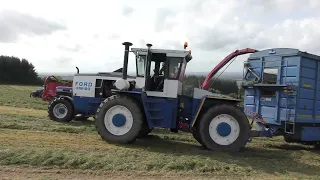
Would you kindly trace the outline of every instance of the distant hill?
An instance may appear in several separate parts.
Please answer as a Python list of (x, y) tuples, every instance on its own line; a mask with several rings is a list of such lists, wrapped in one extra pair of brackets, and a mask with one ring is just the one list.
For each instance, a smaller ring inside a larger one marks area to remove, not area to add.
[[(230, 79), (240, 81), (242, 80), (242, 72), (225, 72), (221, 74), (221, 76), (218, 72), (217, 76), (220, 75), (219, 77), (219, 79)], [(63, 79), (68, 80), (72, 80), (73, 78), (74, 73), (43, 73), (39, 73), (39, 77), (43, 77), (41, 78), (51, 75), (58, 76), (62, 78)], [(187, 72), (186, 75), (193, 75), (206, 76), (210, 73), (208, 72)], [(130, 72), (127, 74), (134, 75), (135, 75), (135, 73)]]

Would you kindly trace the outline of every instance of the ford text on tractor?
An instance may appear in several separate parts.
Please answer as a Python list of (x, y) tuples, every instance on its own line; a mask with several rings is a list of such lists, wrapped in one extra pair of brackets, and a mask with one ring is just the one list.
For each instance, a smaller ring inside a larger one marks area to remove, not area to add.
[[(226, 57), (217, 67), (212, 70), (203, 84), (200, 88), (194, 88), (193, 95), (189, 96), (182, 95), (182, 82), (187, 64), (192, 58), (191, 51), (186, 50), (187, 44), (186, 42), (184, 50), (152, 49), (151, 44), (147, 44), (147, 48), (133, 48), (129, 49), (132, 43), (125, 42), (124, 62), (122, 79), (116, 81), (115, 86), (118, 90), (115, 94), (103, 100), (96, 112), (95, 122), (97, 130), (102, 139), (111, 143), (121, 143), (126, 144), (134, 142), (137, 138), (145, 136), (154, 128), (166, 128), (170, 129), (174, 132), (181, 130), (191, 132), (196, 140), (203, 146), (208, 149), (215, 150), (238, 151), (244, 147), (248, 141), (250, 133), (250, 126), (247, 117), (238, 105), (239, 100), (217, 96), (207, 90), (210, 86), (209, 82), (213, 75), (234, 57), (243, 54), (255, 52), (257, 50), (250, 49), (238, 50)], [(128, 60), (129, 52), (134, 52), (136, 59), (136, 84), (133, 89), (128, 80), (127, 73)]]
[[(60, 95), (55, 97), (48, 103), (48, 114), (50, 119), (61, 122), (68, 122), (73, 119), (78, 120), (84, 120), (95, 115), (97, 109), (101, 102), (112, 95), (115, 88), (114, 82), (120, 78), (122, 74), (121, 75), (122, 68), (112, 72), (88, 73), (79, 73), (79, 69), (76, 74), (74, 75), (73, 80), (72, 88), (65, 87), (61, 86), (56, 88), (57, 92)], [(134, 86), (134, 77), (128, 75), (128, 80), (130, 83), (130, 87), (133, 88)]]

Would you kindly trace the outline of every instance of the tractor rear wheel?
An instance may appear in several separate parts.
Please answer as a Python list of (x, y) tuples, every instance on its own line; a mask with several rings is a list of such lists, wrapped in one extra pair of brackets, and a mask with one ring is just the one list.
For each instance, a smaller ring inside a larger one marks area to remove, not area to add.
[(250, 129), (249, 123), (245, 114), (238, 108), (233, 105), (225, 104), (221, 104), (213, 107), (207, 110), (199, 120), (198, 129), (199, 137), (199, 142), (202, 142), (203, 146), (210, 150), (217, 151), (225, 151), (234, 152), (242, 150), (248, 141)]
[(69, 122), (73, 119), (74, 115), (73, 108), (71, 104), (68, 100), (59, 98), (55, 98), (49, 103), (48, 110), (49, 117), (52, 121), (53, 120), (60, 122)]
[(206, 148), (206, 145), (204, 144), (200, 138), (200, 134), (198, 126), (196, 125), (192, 132), (193, 137), (204, 147)]
[(100, 106), (97, 110), (95, 121), (95, 125), (98, 132), (102, 139), (107, 142), (116, 143), (127, 144), (131, 143), (137, 139), (143, 127), (143, 122), (144, 120), (142, 110), (139, 105), (132, 99), (128, 97), (124, 96), (111, 96), (102, 102)]

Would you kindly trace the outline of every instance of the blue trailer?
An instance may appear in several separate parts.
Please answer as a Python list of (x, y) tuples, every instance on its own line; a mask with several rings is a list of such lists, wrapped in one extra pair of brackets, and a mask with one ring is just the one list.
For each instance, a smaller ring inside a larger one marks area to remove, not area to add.
[(245, 91), (244, 98), (244, 111), (262, 128), (258, 131), (252, 131), (250, 136), (272, 136), (279, 135), (284, 136), (285, 141), (313, 145), (319, 144), (320, 140), (320, 56), (315, 55), (295, 49), (287, 48), (277, 48), (258, 51), (250, 55), (248, 59), (245, 63), (245, 70), (243, 87)]

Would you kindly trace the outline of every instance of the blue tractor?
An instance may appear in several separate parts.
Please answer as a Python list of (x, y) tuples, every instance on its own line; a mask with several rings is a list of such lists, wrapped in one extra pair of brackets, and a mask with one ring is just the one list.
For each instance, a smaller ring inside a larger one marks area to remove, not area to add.
[[(117, 80), (114, 84), (117, 90), (115, 94), (103, 100), (96, 111), (95, 120), (95, 125), (98, 132), (102, 139), (110, 143), (117, 143), (128, 144), (133, 142), (138, 138), (145, 136), (154, 128), (164, 128), (169, 129), (173, 132), (180, 130), (191, 132), (196, 140), (203, 146), (209, 150), (238, 151), (242, 149), (249, 140), (250, 130), (250, 125), (246, 115), (239, 106), (239, 100), (216, 95), (206, 90), (209, 81), (206, 81), (204, 87), (194, 88), (192, 96), (188, 96), (182, 95), (182, 82), (187, 64), (192, 58), (191, 51), (186, 51), (187, 42), (183, 50), (152, 49), (152, 44), (147, 44), (147, 48), (128, 48), (133, 44), (129, 42), (125, 42), (124, 62), (122, 74), (122, 78)], [(136, 61), (136, 74), (135, 85), (132, 89), (127, 79), (127, 69), (129, 52), (134, 52)], [(220, 63), (208, 77), (210, 81), (213, 74), (234, 57), (238, 55), (247, 53), (252, 50), (245, 51), (236, 51)]]

